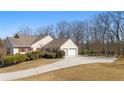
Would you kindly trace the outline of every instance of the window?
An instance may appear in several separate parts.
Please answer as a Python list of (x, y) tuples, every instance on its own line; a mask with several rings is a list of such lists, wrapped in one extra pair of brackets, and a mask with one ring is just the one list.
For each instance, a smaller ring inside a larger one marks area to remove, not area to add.
[(26, 50), (26, 48), (22, 47), (23, 48), (19, 48), (19, 52), (25, 52)]
[(27, 48), (27, 50), (28, 52), (33, 50), (31, 49), (33, 48), (28, 47), (30, 48)]
[(42, 49), (40, 48), (36, 48), (36, 51), (40, 51)]

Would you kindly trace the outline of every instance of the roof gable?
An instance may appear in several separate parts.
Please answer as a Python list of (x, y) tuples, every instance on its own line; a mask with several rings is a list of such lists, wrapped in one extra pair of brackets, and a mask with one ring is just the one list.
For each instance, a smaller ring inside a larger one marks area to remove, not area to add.
[(69, 40), (62, 45), (61, 44), (61, 48), (78, 48), (78, 47), (71, 39), (67, 39)]
[(38, 36), (22, 35), (19, 34), (17, 37), (8, 37), (8, 38), (13, 46), (14, 47), (31, 47), (31, 45), (40, 40), (44, 38), (45, 36), (44, 37)]
[(46, 37), (47, 36), (49, 35), (44, 35), (46, 36), (38, 36), (34, 41), (32, 44), (33, 44)]

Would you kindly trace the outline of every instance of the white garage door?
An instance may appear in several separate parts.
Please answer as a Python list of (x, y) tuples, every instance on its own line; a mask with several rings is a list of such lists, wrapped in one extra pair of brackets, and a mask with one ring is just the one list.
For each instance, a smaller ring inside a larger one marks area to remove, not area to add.
[(77, 53), (76, 52), (76, 48), (69, 48), (68, 51), (68, 56), (76, 55)]

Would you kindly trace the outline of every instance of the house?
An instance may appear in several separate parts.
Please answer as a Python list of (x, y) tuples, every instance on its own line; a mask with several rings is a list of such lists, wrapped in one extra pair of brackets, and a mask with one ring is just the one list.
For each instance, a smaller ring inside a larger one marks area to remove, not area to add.
[(50, 35), (44, 36), (34, 36), (24, 35), (18, 34), (14, 37), (9, 37), (5, 40), (5, 44), (6, 54), (18, 54), (16, 53), (24, 54), (28, 52), (35, 51), (43, 49), (47, 49), (52, 51), (57, 50), (64, 50), (65, 52), (65, 56), (77, 55), (78, 53), (78, 46), (70, 39), (54, 39), (49, 36)]

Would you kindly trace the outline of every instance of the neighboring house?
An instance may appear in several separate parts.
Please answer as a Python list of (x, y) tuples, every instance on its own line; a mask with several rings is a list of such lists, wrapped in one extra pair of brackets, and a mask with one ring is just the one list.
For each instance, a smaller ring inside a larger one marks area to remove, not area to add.
[(24, 54), (28, 52), (35, 51), (43, 49), (47, 49), (52, 51), (57, 50), (63, 50), (65, 51), (65, 55), (68, 56), (73, 55), (77, 55), (78, 53), (78, 48), (76, 44), (70, 39), (54, 39), (49, 36), (50, 35), (44, 36), (29, 36), (17, 34), (15, 37), (9, 37), (5, 40), (5, 44), (6, 54), (18, 54), (16, 53)]

